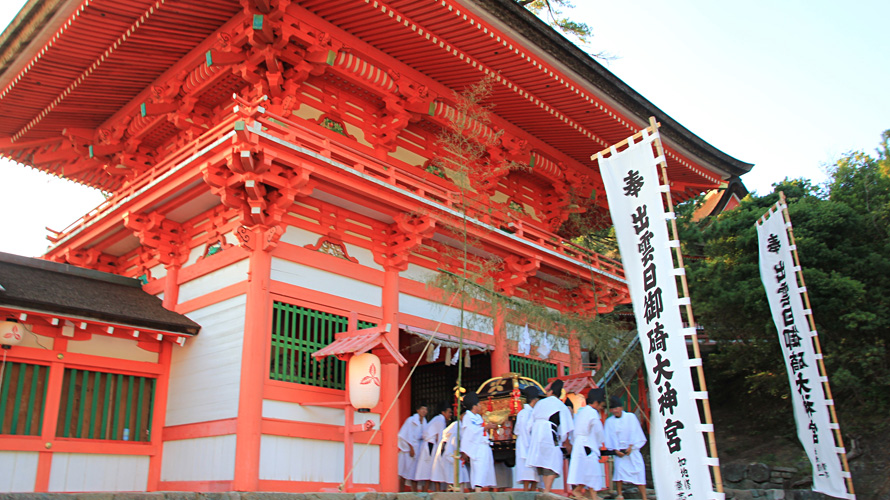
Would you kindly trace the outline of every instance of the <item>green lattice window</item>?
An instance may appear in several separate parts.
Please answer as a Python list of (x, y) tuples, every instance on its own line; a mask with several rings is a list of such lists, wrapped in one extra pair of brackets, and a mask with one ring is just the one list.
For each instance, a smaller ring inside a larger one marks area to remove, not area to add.
[(154, 378), (66, 368), (64, 373), (56, 436), (63, 437), (113, 440), (150, 441), (153, 400), (156, 382)]
[[(348, 317), (318, 311), (280, 302), (273, 302), (273, 326), (271, 348), (270, 379), (336, 389), (345, 389), (346, 373), (346, 363), (330, 355), (319, 362), (310, 355), (336, 340), (334, 334), (348, 330)], [(358, 328), (369, 328), (377, 325), (359, 320)]]
[(4, 369), (2, 383), (0, 387), (0, 434), (23, 435), (39, 435), (41, 431), (46, 395), (49, 367), (25, 363), (7, 362)]
[(557, 365), (553, 363), (511, 354), (509, 357), (510, 371), (518, 373), (535, 380), (543, 386), (547, 385), (549, 379), (557, 377)]

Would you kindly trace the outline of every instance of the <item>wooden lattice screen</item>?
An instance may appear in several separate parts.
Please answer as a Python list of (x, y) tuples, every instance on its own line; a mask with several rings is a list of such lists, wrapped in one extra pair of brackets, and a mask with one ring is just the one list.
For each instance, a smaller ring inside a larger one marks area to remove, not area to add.
[(535, 380), (543, 387), (547, 386), (549, 378), (555, 378), (558, 373), (556, 364), (544, 361), (511, 354), (509, 357), (510, 371), (518, 373), (524, 376)]
[(154, 378), (66, 368), (64, 373), (56, 436), (64, 437), (115, 440), (150, 441), (153, 400), (156, 382)]
[(46, 395), (49, 367), (40, 365), (12, 362), (6, 362), (4, 370), (2, 384), (0, 384), (0, 434), (25, 435), (39, 435), (41, 431)]
[[(273, 305), (273, 320), (271, 340), (270, 379), (343, 390), (346, 382), (346, 363), (330, 355), (319, 362), (310, 355), (335, 341), (335, 334), (348, 330), (348, 318), (346, 317), (276, 301)], [(358, 328), (369, 328), (377, 325), (359, 320)]]

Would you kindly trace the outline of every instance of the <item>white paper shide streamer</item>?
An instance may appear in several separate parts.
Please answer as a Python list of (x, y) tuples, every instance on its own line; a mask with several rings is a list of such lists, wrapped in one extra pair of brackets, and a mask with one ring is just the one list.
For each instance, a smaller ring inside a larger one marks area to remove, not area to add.
[(638, 143), (621, 152), (613, 151), (608, 158), (598, 158), (630, 293), (646, 367), (651, 406), (650, 435), (650, 451), (656, 496), (661, 499), (720, 499), (722, 494), (713, 492), (709, 464), (717, 461), (708, 457), (696, 397), (706, 397), (701, 393), (696, 393), (693, 385), (676, 284), (663, 199), (652, 142), (657, 135), (644, 134)]
[(761, 277), (769, 302), (790, 383), (790, 390), (798, 436), (811, 462), (813, 469), (813, 490), (838, 498), (853, 498), (847, 491), (843, 472), (831, 425), (830, 414), (819, 372), (810, 326), (805, 316), (804, 306), (798, 282), (785, 222), (780, 209), (769, 213), (764, 221), (757, 226)]

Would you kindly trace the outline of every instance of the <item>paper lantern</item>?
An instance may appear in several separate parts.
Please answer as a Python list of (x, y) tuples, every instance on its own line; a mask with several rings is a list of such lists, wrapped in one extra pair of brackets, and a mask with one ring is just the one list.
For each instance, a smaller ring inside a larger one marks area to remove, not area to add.
[(25, 330), (22, 324), (11, 321), (2, 321), (0, 324), (0, 343), (4, 346), (11, 346), (20, 344), (23, 338)]
[(349, 360), (347, 373), (350, 403), (358, 412), (368, 412), (380, 402), (380, 382), (381, 364), (380, 359), (375, 355), (370, 353), (356, 354)]

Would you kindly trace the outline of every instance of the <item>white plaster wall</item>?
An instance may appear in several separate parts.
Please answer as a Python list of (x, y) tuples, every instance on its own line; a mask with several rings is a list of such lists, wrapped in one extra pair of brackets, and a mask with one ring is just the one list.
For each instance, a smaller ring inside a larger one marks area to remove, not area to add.
[(306, 245), (315, 245), (320, 237), (319, 234), (296, 227), (292, 226), (288, 226), (285, 231), (285, 233), (281, 236), (280, 241), (297, 246), (303, 247)]
[(401, 273), (401, 277), (413, 280), (425, 284), (434, 278), (438, 273), (437, 271), (421, 266), (414, 264), (409, 264), (407, 270)]
[[(188, 258), (183, 267), (189, 266), (197, 262), (204, 254), (207, 248), (207, 244), (205, 243), (190, 250)], [(221, 236), (225, 243), (233, 245), (239, 245), (239, 241), (233, 230), (222, 235)]]
[(149, 456), (141, 456), (65, 453), (53, 453), (48, 489), (52, 492), (127, 491), (145, 491), (147, 487), (147, 480), (149, 465)]
[[(285, 232), (281, 237), (281, 241), (287, 243), (297, 246), (304, 247), (307, 245), (316, 245), (322, 235), (293, 226), (288, 226)], [(359, 264), (378, 270), (382, 271), (383, 267), (374, 262), (373, 252), (369, 249), (352, 244), (344, 243), (347, 254), (357, 260)]]
[(378, 484), (380, 480), (380, 450), (378, 445), (373, 445), (355, 444), (353, 455), (354, 470), (352, 479), (353, 483), (366, 484)]
[(0, 451), (0, 470), (5, 471), (0, 476), (0, 492), (33, 492), (35, 483), (38, 459), (39, 454), (36, 452), (24, 452)]
[(174, 346), (172, 358), (166, 420), (167, 426), (237, 417), (245, 315), (246, 295), (241, 295), (186, 314), (203, 327), (200, 334), (187, 341), (184, 347)]
[(271, 280), (294, 285), (361, 302), (379, 307), (381, 303), (381, 291), (380, 287), (330, 272), (276, 258), (272, 258), (271, 267)]
[[(532, 346), (539, 346), (545, 335), (549, 337), (551, 350), (555, 352), (568, 353), (569, 349), (568, 341), (566, 338), (529, 328), (530, 338), (531, 336)], [(509, 324), (507, 330), (507, 338), (518, 342), (521, 338), (521, 335), (524, 325), (517, 325)]]
[[(341, 409), (326, 407), (300, 404), (291, 402), (271, 400), (263, 400), (263, 417), (283, 420), (334, 425), (344, 425), (345, 417), (345, 411)], [(353, 424), (362, 424), (368, 420), (370, 420), (379, 426), (380, 420), (380, 415), (376, 413), (364, 413), (354, 412)]]
[[(448, 305), (402, 293), (399, 297), (399, 308), (400, 312), (409, 314), (449, 325), (460, 326), (461, 322), (461, 311), (459, 307), (449, 307)], [(493, 331), (493, 325), (490, 317), (464, 311), (464, 327), (490, 335)]]
[(183, 267), (189, 266), (195, 263), (203, 255), (206, 250), (206, 244), (202, 244), (190, 250), (189, 255)]
[(25, 323), (25, 328), (27, 332), (22, 338), (22, 342), (18, 345), (29, 347), (44, 349), (52, 349), (54, 340), (54, 337), (44, 336), (33, 333), (31, 325)]
[(116, 337), (101, 335), (93, 335), (90, 340), (82, 341), (77, 341), (69, 340), (67, 348), (69, 352), (108, 357), (112, 358), (157, 363), (158, 359), (158, 353), (150, 352), (138, 347), (137, 340), (131, 337)]
[(179, 291), (179, 302), (182, 303), (199, 297), (233, 284), (239, 283), (247, 280), (247, 275), (249, 267), (249, 259), (245, 259), (226, 267), (212, 272), (208, 274), (182, 284)]
[(263, 400), (263, 418), (270, 418), (293, 421), (344, 426), (345, 411), (341, 409), (327, 407), (304, 405), (289, 402), (269, 400)]
[(410, 151), (399, 146), (392, 152), (388, 155), (409, 164), (420, 167), (427, 161), (427, 158)]
[(314, 482), (341, 482), (344, 477), (344, 444), (340, 442), (278, 436), (262, 435), (261, 440), (260, 469), (260, 479), (265, 480), (305, 481)]
[(166, 268), (163, 264), (159, 264), (149, 269), (151, 278), (156, 279), (160, 279), (165, 277), (167, 272)]
[(221, 481), (234, 479), (236, 438), (235, 434), (210, 437), (171, 441), (163, 442), (163, 460), (161, 468), (161, 481)]

